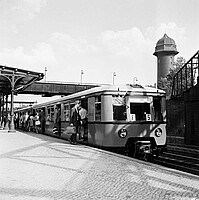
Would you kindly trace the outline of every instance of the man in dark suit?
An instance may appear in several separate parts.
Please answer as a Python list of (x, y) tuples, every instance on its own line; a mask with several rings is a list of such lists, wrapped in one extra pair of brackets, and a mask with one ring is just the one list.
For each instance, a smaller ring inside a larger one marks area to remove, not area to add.
[(43, 109), (42, 108), (39, 112), (39, 120), (41, 123), (41, 133), (45, 133), (45, 114)]
[(79, 128), (81, 124), (80, 122), (81, 120), (79, 113), (79, 108), (81, 104), (82, 103), (78, 100), (75, 101), (75, 105), (71, 110), (70, 121), (70, 125), (73, 126), (75, 126), (75, 133), (72, 134), (70, 138), (70, 142), (73, 144), (76, 144), (76, 140), (77, 134), (79, 130)]
[(55, 108), (54, 123), (54, 129), (56, 129), (55, 134), (58, 134), (56, 135), (61, 136), (61, 112), (59, 104), (58, 106), (57, 104)]

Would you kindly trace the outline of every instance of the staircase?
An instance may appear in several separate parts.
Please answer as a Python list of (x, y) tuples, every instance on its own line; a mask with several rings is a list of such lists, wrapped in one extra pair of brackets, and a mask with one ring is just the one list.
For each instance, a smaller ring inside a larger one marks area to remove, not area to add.
[(169, 144), (167, 147), (167, 151), (160, 155), (158, 159), (154, 159), (154, 162), (162, 165), (176, 169), (186, 172), (194, 174), (199, 175), (199, 148), (198, 146), (180, 145)]

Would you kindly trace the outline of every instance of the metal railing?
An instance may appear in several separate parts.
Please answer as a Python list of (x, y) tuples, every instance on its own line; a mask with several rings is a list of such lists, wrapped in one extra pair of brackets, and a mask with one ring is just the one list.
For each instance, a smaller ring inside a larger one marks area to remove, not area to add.
[(180, 96), (186, 91), (190, 88), (198, 84), (199, 68), (199, 51), (197, 51), (195, 55), (187, 62), (186, 62), (180, 70), (175, 74), (173, 78), (173, 82), (172, 89), (171, 98)]

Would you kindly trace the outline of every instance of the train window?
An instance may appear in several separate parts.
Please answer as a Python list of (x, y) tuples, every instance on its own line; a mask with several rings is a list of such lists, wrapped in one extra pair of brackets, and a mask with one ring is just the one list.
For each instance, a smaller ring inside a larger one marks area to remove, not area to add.
[(51, 106), (50, 108), (51, 112), (50, 113), (50, 117), (51, 121), (54, 121), (54, 106)]
[(48, 119), (51, 120), (50, 113), (50, 109), (51, 111), (50, 107), (47, 107), (47, 116), (49, 116)]
[(75, 105), (75, 103), (70, 103), (69, 106), (69, 119), (70, 121), (71, 110)]
[(116, 120), (126, 120), (127, 116), (126, 118), (126, 106), (125, 105), (115, 106), (113, 104), (113, 119)]
[(75, 106), (75, 103), (70, 103), (70, 108), (69, 106), (70, 110)]
[(95, 103), (95, 121), (100, 121), (101, 119), (101, 103), (97, 102), (99, 103)]
[(100, 121), (101, 119), (101, 96), (97, 96), (95, 99), (95, 121)]
[(47, 110), (47, 114), (50, 114), (50, 107), (48, 107)]
[(81, 105), (84, 109), (88, 110), (88, 98), (83, 98), (85, 99), (81, 99)]
[(116, 120), (126, 120), (127, 118), (126, 111), (126, 107), (125, 98), (123, 97), (117, 96), (113, 96), (113, 119)]
[(157, 121), (163, 120), (162, 111), (161, 113), (162, 107), (161, 109), (162, 105), (161, 107), (161, 100), (163, 99), (156, 97), (154, 97), (153, 100), (154, 114), (154, 120)]
[(97, 96), (96, 98), (95, 96), (95, 102), (100, 102), (101, 104), (101, 96)]
[(134, 115), (132, 116), (135, 116), (135, 119), (133, 119), (137, 121), (140, 120), (146, 121), (147, 119), (147, 114), (150, 114), (150, 104), (148, 103), (130, 103), (130, 113)]
[(64, 119), (65, 121), (69, 121), (70, 119), (70, 106), (67, 102), (67, 104), (64, 104)]

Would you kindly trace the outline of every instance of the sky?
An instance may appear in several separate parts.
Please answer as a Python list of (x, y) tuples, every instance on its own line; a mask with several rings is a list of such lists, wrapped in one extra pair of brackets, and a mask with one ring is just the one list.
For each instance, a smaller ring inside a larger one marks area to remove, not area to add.
[(187, 61), (199, 50), (199, 21), (198, 16), (199, 0), (99, 0), (0, 0), (0, 65), (4, 65), (33, 71), (47, 74), (43, 81), (73, 83), (81, 83), (116, 84), (120, 84), (133, 83), (136, 77), (138, 83), (145, 85), (153, 85), (156, 83), (157, 70), (157, 58), (153, 55), (157, 41), (166, 33), (170, 37), (175, 40), (179, 53), (175, 58), (182, 56)]

